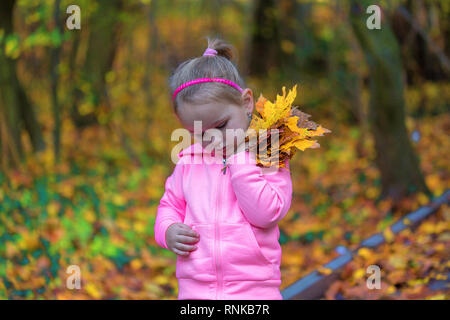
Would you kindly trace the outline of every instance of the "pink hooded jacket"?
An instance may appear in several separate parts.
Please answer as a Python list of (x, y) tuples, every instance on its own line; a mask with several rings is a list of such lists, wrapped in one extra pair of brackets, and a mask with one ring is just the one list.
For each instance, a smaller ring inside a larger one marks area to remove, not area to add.
[(285, 168), (280, 168), (273, 174), (262, 174), (262, 169), (255, 164), (254, 155), (247, 151), (243, 151), (228, 157), (226, 171), (222, 172), (223, 165), (219, 158), (202, 147), (200, 143), (195, 143), (180, 152), (178, 161), (171, 176), (166, 179), (165, 192), (158, 207), (155, 225), (155, 240), (162, 248), (167, 248), (165, 237), (167, 228), (174, 223), (185, 223), (201, 234), (196, 249), (187, 256), (177, 256), (176, 275), (179, 285), (178, 299), (213, 299), (217, 300), (282, 299), (279, 287), (281, 283), (280, 263), (281, 259), (281, 247), (278, 240), (280, 235), (277, 223), (284, 217), (290, 208), (292, 196), (292, 185), (288, 160)]

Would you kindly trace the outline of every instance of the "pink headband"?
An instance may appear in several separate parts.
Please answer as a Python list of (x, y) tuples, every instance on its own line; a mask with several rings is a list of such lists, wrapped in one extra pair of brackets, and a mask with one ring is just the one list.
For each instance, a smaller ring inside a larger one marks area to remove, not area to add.
[[(240, 92), (244, 91), (243, 90), (240, 86), (233, 82), (227, 79), (219, 78), (198, 78), (200, 79), (195, 79), (187, 82), (179, 86), (175, 91), (173, 95), (173, 100), (175, 100), (177, 93), (183, 89), (191, 85), (199, 83), (210, 82), (219, 82), (227, 84), (235, 88)], [(207, 48), (204, 53), (203, 56), (213, 56), (217, 55), (217, 51), (216, 50), (211, 48)]]

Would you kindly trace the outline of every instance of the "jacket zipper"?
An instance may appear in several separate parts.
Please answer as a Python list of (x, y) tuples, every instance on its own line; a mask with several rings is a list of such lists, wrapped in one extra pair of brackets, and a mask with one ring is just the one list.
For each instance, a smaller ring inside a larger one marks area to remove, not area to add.
[(221, 169), (224, 175), (226, 174), (226, 166), (227, 168), (226, 160), (228, 159), (224, 158), (223, 159), (223, 168)]
[[(216, 268), (218, 280), (218, 285), (216, 299), (221, 299), (222, 297), (222, 285), (223, 287), (222, 280), (223, 282), (222, 275), (220, 249), (220, 243), (219, 241), (220, 237), (218, 219), (220, 207), (220, 203), (219, 199), (222, 192), (222, 187), (221, 178), (219, 178), (219, 185), (217, 188), (218, 192), (217, 195), (215, 225), (215, 238), (216, 260)], [(221, 171), (223, 171), (223, 175), (225, 175), (226, 171), (226, 159), (223, 159), (223, 162), (224, 166)]]

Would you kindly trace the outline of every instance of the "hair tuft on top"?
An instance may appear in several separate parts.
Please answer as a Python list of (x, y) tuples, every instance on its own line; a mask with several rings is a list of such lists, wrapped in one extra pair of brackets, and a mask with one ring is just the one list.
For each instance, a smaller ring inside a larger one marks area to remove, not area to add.
[(237, 55), (236, 52), (235, 47), (230, 44), (219, 38), (215, 38), (211, 39), (210, 37), (207, 37), (208, 43), (208, 47), (217, 51), (217, 55), (220, 56), (224, 57), (229, 60), (233, 62), (233, 58)]
[[(234, 46), (217, 37), (206, 37), (208, 46), (202, 50), (202, 55), (188, 59), (178, 65), (169, 78), (168, 83), (172, 94), (181, 85), (189, 81), (200, 78), (212, 78), (216, 77), (226, 79), (232, 81), (242, 88), (246, 87), (245, 82), (237, 69), (236, 65), (232, 60), (238, 56)], [(186, 87), (178, 93), (173, 103), (174, 110), (176, 113), (181, 102), (192, 103), (225, 102), (229, 104), (241, 105), (243, 102), (241, 93), (227, 84), (215, 82), (207, 82), (193, 85)], [(208, 47), (217, 51), (217, 55), (213, 56), (203, 56), (204, 52)]]

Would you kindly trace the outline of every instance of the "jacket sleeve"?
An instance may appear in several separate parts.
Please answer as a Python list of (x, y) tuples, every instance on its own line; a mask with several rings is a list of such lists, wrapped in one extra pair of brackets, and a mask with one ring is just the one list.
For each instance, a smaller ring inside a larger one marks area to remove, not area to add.
[(160, 203), (157, 209), (157, 214), (154, 227), (155, 241), (162, 247), (168, 249), (165, 237), (167, 229), (171, 224), (178, 223), (183, 223), (185, 215), (186, 202), (184, 197), (182, 185), (183, 167), (181, 161), (178, 161), (172, 174), (166, 179), (165, 186), (165, 191), (160, 201)]
[(291, 206), (292, 192), (292, 184), (289, 166), (289, 160), (287, 160), (285, 168), (277, 168), (270, 174), (263, 173), (262, 168), (257, 166), (254, 154), (247, 151), (242, 151), (231, 156), (227, 160), (231, 178), (231, 183), (237, 199), (240, 208), (247, 219), (252, 225), (263, 228), (268, 228), (277, 224), (286, 214)]

